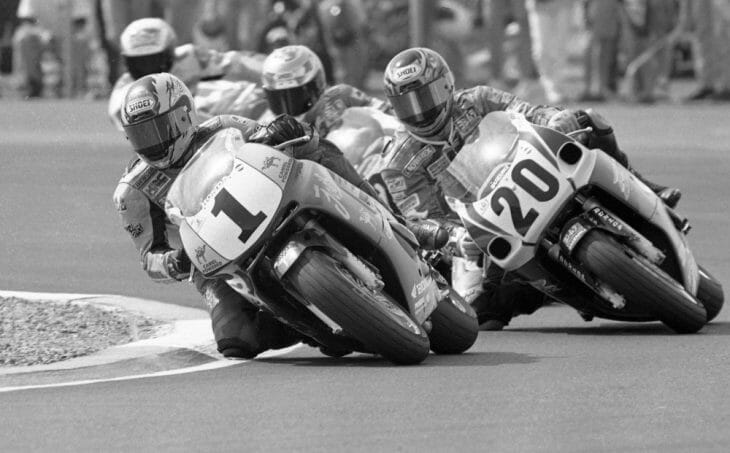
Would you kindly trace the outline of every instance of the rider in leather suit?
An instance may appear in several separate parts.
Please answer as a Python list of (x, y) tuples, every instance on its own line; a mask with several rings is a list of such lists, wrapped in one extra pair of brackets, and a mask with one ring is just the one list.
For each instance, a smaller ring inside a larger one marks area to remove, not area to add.
[[(405, 130), (397, 132), (393, 142), (383, 150), (384, 166), (380, 174), (394, 203), (402, 215), (411, 221), (421, 221), (422, 228), (414, 231), (422, 242), (428, 242), (426, 236), (437, 231), (437, 226), (449, 231), (449, 243), (446, 248), (454, 257), (452, 268), (452, 286), (475, 308), (482, 328), (488, 330), (501, 330), (515, 314), (531, 314), (544, 303), (543, 295), (528, 285), (507, 282), (503, 271), (488, 260), (481, 269), (474, 264), (483, 257), (444, 198), (442, 187), (450, 182), (442, 174), (453, 157), (470, 137), (484, 116), (493, 111), (502, 110), (521, 113), (531, 122), (568, 133), (591, 125), (593, 133), (583, 133), (579, 139), (590, 145), (599, 146), (628, 168), (628, 158), (618, 148), (612, 129), (599, 115), (589, 112), (567, 110), (556, 107), (530, 104), (510, 93), (486, 86), (455, 91), (453, 74), (440, 54), (428, 48), (410, 48), (393, 57), (386, 68), (384, 76), (385, 93)], [(669, 204), (676, 204), (680, 195), (678, 190), (655, 185), (641, 178)]]
[(170, 72), (179, 78), (190, 87), (199, 81), (220, 79), (252, 82), (258, 84), (260, 79), (262, 66), (265, 55), (249, 51), (233, 51), (221, 52), (196, 46), (190, 43), (178, 46), (176, 33), (170, 25), (160, 18), (149, 17), (136, 20), (125, 27), (120, 37), (120, 49), (127, 71), (119, 77), (113, 87), (108, 106), (108, 114), (112, 122), (121, 130), (121, 106), (127, 90), (132, 82), (146, 75), (163, 72)]
[[(153, 280), (160, 282), (182, 281), (189, 278), (192, 264), (180, 245), (179, 228), (165, 210), (169, 188), (183, 167), (209, 138), (218, 133), (240, 134), (244, 140), (258, 141), (272, 146), (307, 134), (311, 137), (309, 141), (292, 149), (293, 157), (317, 161), (353, 184), (367, 190), (368, 186), (360, 177), (335, 146), (325, 140), (320, 140), (315, 130), (286, 115), (279, 116), (267, 126), (262, 126), (250, 119), (232, 115), (217, 116), (199, 124), (190, 91), (179, 79), (167, 72), (143, 77), (132, 84), (122, 106), (124, 130), (137, 155), (127, 168), (114, 193), (114, 201), (124, 228), (130, 235), (141, 256), (142, 267)], [(221, 279), (206, 279), (197, 271), (191, 279), (207, 305), (218, 350), (226, 357), (251, 358), (268, 349), (282, 348), (302, 340), (300, 336), (268, 314), (259, 310), (234, 291)]]

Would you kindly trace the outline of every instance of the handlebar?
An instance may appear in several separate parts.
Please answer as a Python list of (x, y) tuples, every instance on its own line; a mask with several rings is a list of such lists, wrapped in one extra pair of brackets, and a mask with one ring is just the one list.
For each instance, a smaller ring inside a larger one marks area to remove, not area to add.
[(278, 150), (282, 150), (288, 146), (291, 146), (307, 142), (311, 139), (311, 135), (303, 135), (305, 136), (298, 137), (284, 142), (274, 146), (274, 148)]

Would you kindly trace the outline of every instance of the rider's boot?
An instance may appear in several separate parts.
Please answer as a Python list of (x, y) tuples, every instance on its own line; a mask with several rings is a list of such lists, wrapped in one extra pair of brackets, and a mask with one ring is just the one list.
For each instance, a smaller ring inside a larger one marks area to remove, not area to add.
[(477, 314), (480, 330), (497, 331), (507, 326), (513, 317), (522, 314), (531, 314), (546, 304), (545, 295), (529, 285), (522, 283), (503, 281), (504, 271), (492, 264), (488, 266), (486, 277), (483, 284), (484, 291), (471, 301), (471, 305)]
[(225, 357), (251, 359), (260, 353), (269, 349), (277, 349), (293, 345), (301, 340), (301, 336), (293, 330), (284, 325), (267, 313), (259, 310), (231, 288), (221, 279), (205, 279), (201, 277), (194, 277), (196, 287), (204, 298), (209, 310), (214, 337), (219, 352)]

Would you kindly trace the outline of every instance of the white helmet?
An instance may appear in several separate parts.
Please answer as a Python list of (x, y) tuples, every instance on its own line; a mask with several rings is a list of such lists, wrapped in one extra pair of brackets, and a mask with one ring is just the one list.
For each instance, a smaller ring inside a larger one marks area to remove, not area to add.
[(177, 44), (176, 34), (172, 27), (162, 19), (150, 17), (136, 20), (130, 23), (123, 31), (120, 38), (120, 49), (130, 75), (135, 79), (150, 74), (170, 71), (174, 62), (175, 48)]
[(192, 94), (182, 81), (167, 72), (145, 76), (130, 85), (122, 106), (122, 122), (123, 128), (135, 152), (150, 165), (159, 169), (165, 169), (176, 164), (187, 154), (199, 121), (196, 114)]
[(266, 58), (263, 63), (262, 74), (262, 85), (266, 93), (270, 109), (276, 114), (286, 113), (294, 116), (304, 113), (314, 106), (326, 87), (326, 80), (323, 66), (319, 57), (308, 47), (301, 45), (290, 45), (275, 49)]

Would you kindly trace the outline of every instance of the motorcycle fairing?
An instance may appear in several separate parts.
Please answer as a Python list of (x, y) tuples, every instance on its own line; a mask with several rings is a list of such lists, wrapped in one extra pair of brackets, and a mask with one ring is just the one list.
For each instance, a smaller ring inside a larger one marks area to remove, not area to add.
[[(517, 138), (508, 153), (501, 149), (498, 155), (489, 153), (487, 158), (494, 160), (486, 183), (476, 191), (477, 201), (470, 203), (456, 203), (455, 207), (473, 238), (482, 249), (486, 250), (489, 243), (494, 237), (501, 237), (510, 243), (510, 252), (503, 258), (492, 257), (496, 264), (508, 271), (519, 268), (533, 258), (536, 245), (545, 228), (553, 221), (551, 213), (555, 212), (555, 205), (561, 206), (571, 198), (574, 192), (574, 182), (562, 172), (557, 160), (533, 129), (520, 127), (517, 131)], [(492, 145), (495, 151), (500, 147)]]
[(180, 225), (180, 235), (188, 250), (195, 250), (195, 256), (190, 258), (198, 270), (209, 275), (242, 255), (256, 244), (269, 226), (277, 211), (283, 195), (283, 188), (295, 163), (294, 159), (279, 151), (260, 144), (244, 143), (239, 130), (228, 129), (213, 136), (184, 168), (175, 184), (175, 195), (168, 210), (182, 217)]
[[(416, 250), (409, 245), (415, 243), (413, 235), (408, 230), (404, 239), (400, 237), (402, 229), (394, 226), (399, 224), (394, 216), (377, 201), (347, 181), (317, 163), (303, 160), (299, 162), (301, 169), (290, 178), (282, 205), (288, 205), (290, 201), (296, 201), (298, 207), (289, 217), (295, 217), (297, 213), (306, 210), (317, 212), (346, 223), (353, 231), (351, 236), (361, 238), (373, 247), (382, 250), (397, 276), (410, 311), (422, 322), (435, 308), (440, 293), (427, 264), (420, 259)], [(296, 249), (300, 252), (287, 255), (285, 267), (278, 271), (283, 273), (296, 259), (306, 247)]]

